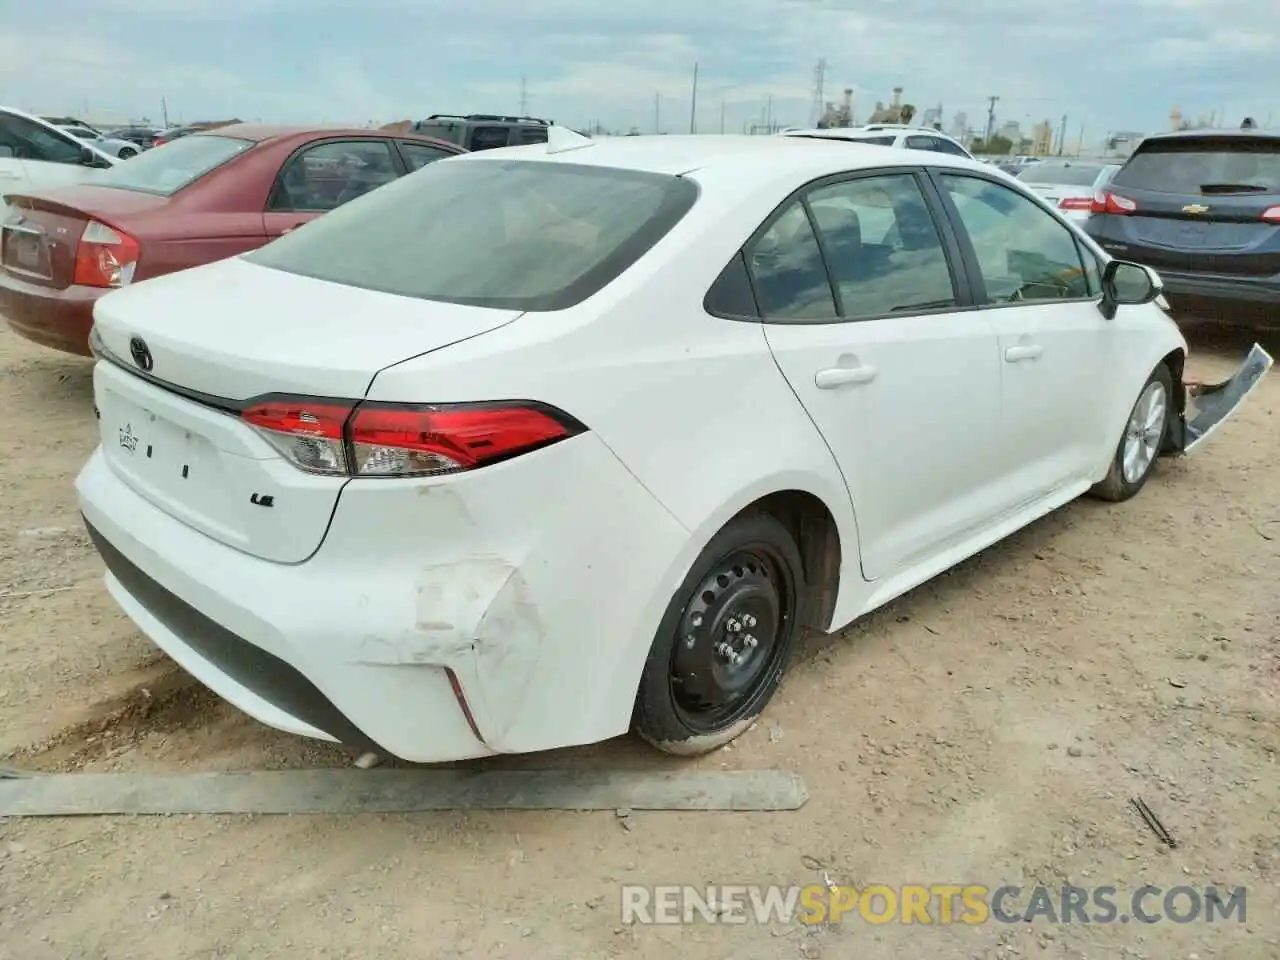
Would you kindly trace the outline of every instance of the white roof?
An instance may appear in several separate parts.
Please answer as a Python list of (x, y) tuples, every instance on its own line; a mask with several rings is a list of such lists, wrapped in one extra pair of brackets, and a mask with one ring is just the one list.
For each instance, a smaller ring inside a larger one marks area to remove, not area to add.
[[(546, 143), (487, 150), (455, 157), (445, 162), (497, 161), (515, 159), (603, 166), (676, 175), (698, 172), (699, 181), (718, 174), (735, 181), (756, 183), (784, 178), (796, 180), (797, 185), (811, 179), (864, 167), (918, 166), (922, 161), (920, 152), (900, 150), (885, 146), (793, 137), (736, 135), (646, 135), (595, 139), (589, 147), (550, 153)], [(986, 166), (960, 157), (938, 153), (929, 157), (929, 164), (986, 170)]]

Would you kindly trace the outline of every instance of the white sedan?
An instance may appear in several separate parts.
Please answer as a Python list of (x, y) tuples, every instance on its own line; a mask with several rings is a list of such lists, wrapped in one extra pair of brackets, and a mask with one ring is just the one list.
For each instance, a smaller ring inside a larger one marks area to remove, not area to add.
[(548, 143), (445, 159), (353, 202), (253, 253), (127, 287), (98, 301), (93, 339), (101, 443), (76, 481), (83, 515), (106, 564), (108, 590), (137, 626), (197, 678), (264, 724), (414, 761), (439, 761), (591, 743), (633, 730), (671, 754), (705, 753), (744, 732), (773, 696), (801, 630), (835, 631), (1084, 492), (1122, 501), (1142, 489), (1160, 452), (1184, 452), (1224, 418), (1271, 362), (1260, 352), (1197, 418), (1181, 379), (1187, 344), (1158, 307), (1159, 277), (1143, 267), (1111, 260), (1008, 178), (966, 158), (781, 137), (644, 137), (588, 140), (554, 127)]
[(1095, 194), (1105, 186), (1120, 168), (1121, 164), (1073, 160), (1051, 159), (1027, 165), (1017, 174), (1017, 178), (1050, 203), (1057, 207), (1069, 221), (1080, 223), (1088, 219), (1093, 209)]

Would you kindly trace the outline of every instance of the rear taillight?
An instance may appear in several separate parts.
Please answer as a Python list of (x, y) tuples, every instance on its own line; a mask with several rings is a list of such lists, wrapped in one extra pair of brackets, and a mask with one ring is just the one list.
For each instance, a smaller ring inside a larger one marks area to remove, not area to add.
[(1132, 200), (1107, 190), (1100, 190), (1095, 192), (1090, 208), (1091, 212), (1095, 214), (1103, 213), (1107, 214), (1124, 215), (1131, 214), (1137, 210), (1137, 204)]
[(271, 398), (248, 406), (240, 415), (297, 468), (313, 474), (365, 477), (402, 477), (443, 475), (474, 469), (519, 455), (583, 432), (585, 428), (570, 416), (545, 405), (529, 402), (428, 405), (407, 405), (373, 402), (350, 404), (326, 400)]
[(1060, 210), (1067, 211), (1091, 211), (1094, 202), (1092, 198), (1086, 197), (1067, 197), (1060, 201), (1058, 206)]
[(140, 245), (137, 240), (125, 233), (100, 222), (91, 220), (86, 226), (80, 239), (76, 252), (74, 283), (83, 286), (111, 288), (124, 286), (132, 280), (140, 254)]
[(1280, 205), (1269, 207), (1261, 215), (1262, 220), (1267, 222), (1280, 224)]
[(152, 146), (156, 147), (164, 145), (167, 141), (162, 137), (157, 137), (153, 142)]

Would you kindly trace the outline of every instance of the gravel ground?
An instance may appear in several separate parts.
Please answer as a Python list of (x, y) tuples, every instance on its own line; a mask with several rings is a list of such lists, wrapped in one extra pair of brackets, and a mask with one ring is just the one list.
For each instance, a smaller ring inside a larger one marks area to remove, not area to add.
[[(161, 818), (0, 821), (0, 958), (249, 957), (777, 958), (808, 957), (1280, 958), (1280, 783), (1275, 764), (1280, 712), (1280, 472), (1274, 467), (1280, 376), (1273, 373), (1232, 423), (1191, 459), (1163, 463), (1150, 486), (1129, 505), (1078, 501), (834, 637), (809, 642), (765, 720), (728, 751), (694, 763), (711, 768), (785, 767), (804, 775), (813, 798), (800, 812), (768, 815), (457, 813), (347, 818)], [(207, 770), (349, 764), (346, 752), (264, 729), (192, 683), (119, 615), (100, 584), (101, 565), (80, 528), (70, 481), (95, 442), (89, 362), (39, 349), (0, 329), (0, 403), (6, 454), (0, 465), (0, 753), (12, 764), (50, 771)], [(620, 920), (620, 884), (811, 884), (1115, 885), (1120, 902), (1141, 885), (1248, 887), (1245, 922), (1126, 924), (843, 925), (626, 925)], [(587, 749), (513, 760), (511, 766), (643, 766), (663, 763), (626, 738)], [(1230, 372), (1253, 336), (1193, 330), (1191, 373), (1211, 379)], [(1167, 853), (1126, 804), (1141, 794), (1182, 842)]]

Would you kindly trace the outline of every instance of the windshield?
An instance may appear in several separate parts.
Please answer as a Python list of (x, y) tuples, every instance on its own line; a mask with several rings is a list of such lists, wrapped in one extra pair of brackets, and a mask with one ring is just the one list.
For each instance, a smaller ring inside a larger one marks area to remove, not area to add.
[(119, 164), (93, 181), (97, 185), (165, 196), (172, 195), (255, 145), (253, 141), (220, 136), (202, 135), (181, 138), (158, 149), (145, 151), (125, 164)]
[(1118, 188), (1127, 187), (1166, 193), (1198, 195), (1205, 193), (1280, 193), (1280, 140), (1242, 136), (1213, 138), (1205, 137), (1175, 138), (1145, 142), (1113, 178), (1111, 183)]
[(564, 309), (597, 292), (642, 256), (682, 218), (697, 198), (697, 186), (676, 176), (556, 162), (467, 159), (444, 159), (349, 203), (244, 257), (252, 263), (336, 283), (415, 298), (531, 312)]
[(1060, 185), (1081, 186), (1092, 186), (1105, 168), (1103, 164), (1075, 164), (1042, 162), (1029, 165), (1018, 173), (1017, 179), (1028, 182)]

